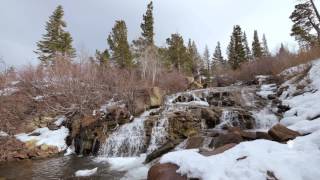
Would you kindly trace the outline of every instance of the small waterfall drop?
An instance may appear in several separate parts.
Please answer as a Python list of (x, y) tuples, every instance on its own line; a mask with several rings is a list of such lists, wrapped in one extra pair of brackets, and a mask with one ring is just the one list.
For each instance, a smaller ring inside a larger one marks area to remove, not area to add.
[(168, 124), (169, 122), (167, 117), (162, 117), (155, 125), (152, 129), (151, 137), (149, 146), (147, 150), (147, 153), (151, 153), (152, 152), (158, 148), (166, 142), (167, 132)]
[(230, 110), (224, 109), (226, 110), (223, 110), (220, 120), (221, 120), (221, 122), (218, 126), (219, 129), (220, 127), (220, 129), (226, 126), (231, 127), (238, 126), (239, 124), (239, 120), (238, 113), (236, 111)]
[(110, 157), (127, 157), (134, 156), (138, 155), (144, 151), (146, 147), (144, 146), (145, 137), (144, 122), (147, 117), (152, 111), (147, 111), (144, 113), (139, 117), (134, 119), (133, 122), (124, 125), (110, 135), (107, 139), (103, 146), (100, 150), (100, 155)]

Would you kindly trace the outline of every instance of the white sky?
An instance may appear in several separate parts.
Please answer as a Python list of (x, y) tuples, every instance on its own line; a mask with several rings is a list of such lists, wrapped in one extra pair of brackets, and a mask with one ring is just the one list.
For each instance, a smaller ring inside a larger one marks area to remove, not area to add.
[[(19, 66), (30, 63), (34, 64), (38, 62), (33, 52), (36, 48), (36, 43), (45, 32), (44, 29), (45, 23), (58, 4), (63, 5), (65, 12), (65, 18), (68, 28), (74, 39), (74, 45), (78, 51), (82, 50), (92, 54), (97, 49), (104, 49), (107, 45), (106, 38), (114, 24), (115, 20), (122, 19), (126, 21), (128, 28), (130, 41), (136, 38), (140, 35), (140, 24), (142, 20), (142, 16), (146, 9), (147, 0), (1, 0), (0, 13), (0, 56), (7, 64)], [(269, 48), (274, 51), (283, 42), (291, 48), (297, 48), (293, 38), (289, 36), (292, 23), (289, 17), (294, 8), (295, 0), (154, 0), (154, 7), (156, 42), (159, 46), (165, 46), (165, 40), (173, 33), (177, 32), (183, 35), (186, 42), (189, 37), (197, 42), (198, 48), (202, 51), (207, 43), (212, 54), (217, 41), (221, 41), (224, 52), (228, 44), (233, 25), (238, 24), (246, 31), (250, 46), (252, 40), (253, 30), (257, 29), (261, 38), (263, 33), (265, 33), (269, 44)]]

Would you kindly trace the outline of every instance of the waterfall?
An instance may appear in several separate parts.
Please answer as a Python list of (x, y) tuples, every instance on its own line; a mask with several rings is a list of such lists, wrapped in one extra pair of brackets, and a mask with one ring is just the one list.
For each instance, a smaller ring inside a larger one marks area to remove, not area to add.
[(221, 122), (218, 126), (218, 128), (222, 128), (226, 126), (232, 127), (235, 126), (239, 125), (238, 114), (236, 111), (231, 110), (227, 110), (225, 109), (222, 113), (220, 120)]
[(111, 157), (126, 157), (139, 155), (141, 153), (145, 150), (145, 137), (144, 122), (147, 117), (152, 111), (147, 111), (144, 113), (139, 117), (134, 119), (133, 122), (124, 125), (114, 132), (107, 138), (105, 143), (102, 147), (99, 154), (104, 156)]
[(152, 129), (151, 137), (149, 146), (147, 150), (147, 153), (151, 153), (152, 152), (158, 148), (166, 142), (167, 132), (168, 123), (168, 118), (166, 117), (162, 117), (154, 126)]

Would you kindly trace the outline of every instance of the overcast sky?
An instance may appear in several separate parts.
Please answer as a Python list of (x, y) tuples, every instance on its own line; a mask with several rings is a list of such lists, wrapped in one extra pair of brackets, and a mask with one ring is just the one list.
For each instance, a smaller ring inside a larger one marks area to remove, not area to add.
[[(45, 23), (58, 4), (63, 5), (65, 12), (65, 20), (68, 26), (67, 29), (72, 35), (74, 40), (74, 45), (78, 51), (84, 51), (92, 54), (97, 49), (103, 49), (107, 47), (106, 38), (114, 24), (115, 20), (122, 19), (126, 21), (128, 28), (130, 41), (136, 38), (140, 35), (140, 24), (148, 2), (147, 0), (1, 0), (0, 13), (0, 56), (7, 64), (19, 66), (30, 63), (35, 64), (38, 60), (33, 52), (36, 48), (36, 43), (45, 32), (44, 29)], [(292, 23), (288, 18), (293, 10), (296, 0), (155, 0), (154, 7), (156, 42), (159, 46), (165, 46), (165, 39), (169, 37), (171, 33), (181, 33), (186, 41), (189, 38), (195, 40), (201, 51), (207, 43), (212, 54), (217, 41), (221, 41), (224, 53), (229, 40), (233, 25), (238, 24), (246, 31), (251, 45), (254, 28), (258, 30), (260, 36), (265, 33), (271, 50), (277, 49), (282, 41), (291, 48), (295, 48), (296, 46), (293, 38), (289, 36)]]

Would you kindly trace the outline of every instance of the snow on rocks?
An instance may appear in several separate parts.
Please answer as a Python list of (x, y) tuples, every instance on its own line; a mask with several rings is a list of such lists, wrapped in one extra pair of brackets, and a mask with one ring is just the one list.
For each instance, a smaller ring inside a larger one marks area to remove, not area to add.
[(92, 169), (79, 170), (75, 172), (75, 176), (80, 177), (92, 176), (93, 175), (97, 173), (98, 168), (97, 167)]
[(9, 136), (6, 132), (2, 131), (0, 131), (0, 137), (5, 137)]
[(57, 126), (61, 126), (63, 122), (65, 122), (67, 118), (64, 116), (60, 116), (56, 118), (57, 120), (53, 123)]
[[(28, 134), (24, 133), (15, 135), (16, 138), (21, 141), (24, 142), (32, 141), (36, 141), (36, 145), (39, 146), (44, 145), (53, 146), (57, 147), (59, 151), (62, 151), (66, 149), (67, 147), (65, 140), (66, 137), (68, 136), (69, 132), (68, 128), (67, 128), (63, 126), (60, 129), (56, 130), (50, 130), (46, 127), (44, 128), (40, 128), (35, 130), (31, 133)], [(36, 134), (40, 136), (33, 136), (33, 134)]]
[(320, 132), (303, 137), (299, 137), (288, 144), (281, 144), (276, 142), (264, 140), (259, 140), (241, 143), (235, 147), (220, 154), (208, 157), (203, 156), (194, 150), (189, 150), (173, 152), (165, 155), (161, 158), (160, 163), (171, 163), (176, 164), (180, 167), (177, 172), (183, 175), (187, 174), (190, 177), (199, 178), (205, 180), (217, 180), (221, 179), (228, 180), (245, 180), (249, 179), (262, 180), (266, 180), (267, 172), (269, 171), (273, 172), (276, 177), (282, 180), (313, 180), (317, 177), (320, 177), (320, 171), (316, 168), (320, 166), (320, 153), (319, 149), (320, 145)]

